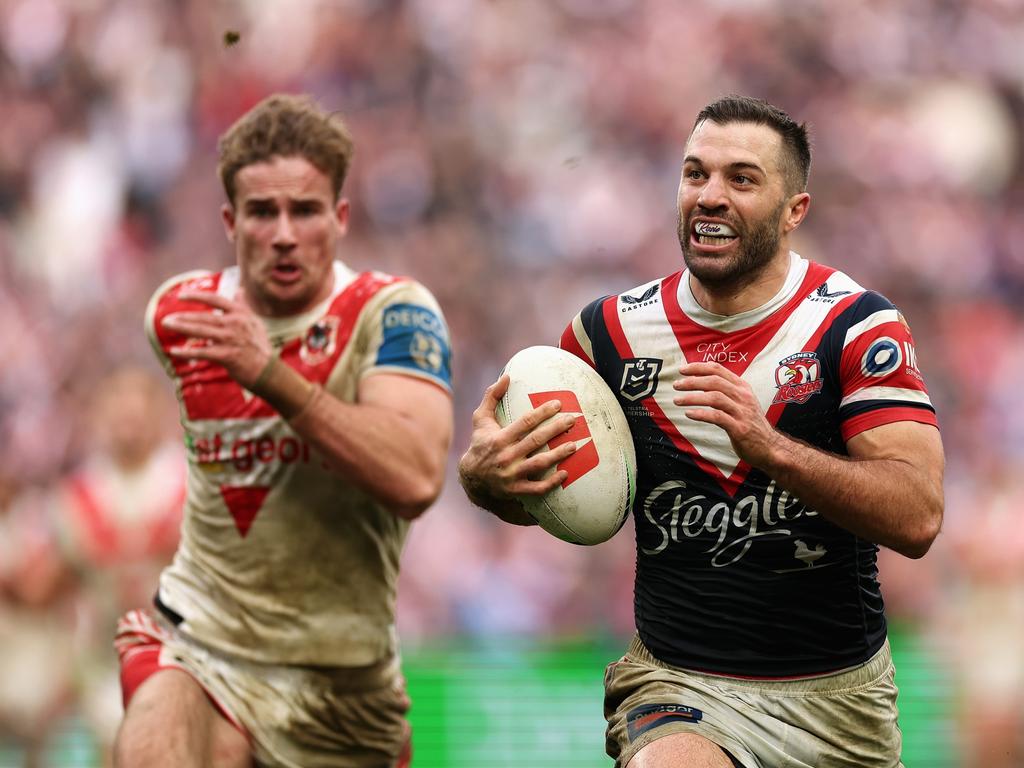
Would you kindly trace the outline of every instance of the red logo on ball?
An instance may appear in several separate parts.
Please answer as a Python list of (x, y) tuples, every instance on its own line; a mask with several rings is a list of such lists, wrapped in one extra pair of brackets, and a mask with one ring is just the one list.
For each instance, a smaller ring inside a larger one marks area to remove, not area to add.
[[(574, 453), (557, 465), (557, 469), (568, 471), (568, 477), (562, 482), (562, 488), (565, 488), (598, 466), (600, 460), (590, 430), (582, 413), (580, 404), (575, 394), (570, 391), (549, 391), (529, 394), (529, 398), (535, 408), (548, 401), (557, 400), (561, 403), (561, 414), (575, 414), (577, 418), (573, 425), (565, 432), (554, 437), (548, 444), (550, 450), (570, 441), (576, 443), (578, 447)], [(586, 441), (584, 445), (580, 445), (581, 441)]]

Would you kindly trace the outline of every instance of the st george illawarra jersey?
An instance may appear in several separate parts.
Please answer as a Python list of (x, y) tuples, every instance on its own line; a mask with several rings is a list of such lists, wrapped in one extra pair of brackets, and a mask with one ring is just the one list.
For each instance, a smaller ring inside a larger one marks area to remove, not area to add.
[[(179, 299), (181, 291), (212, 291), (232, 299), (238, 289), (239, 271), (233, 267), (219, 273), (193, 272), (169, 280), (154, 295), (147, 310), (146, 329), (158, 356), (176, 385), (188, 459), (187, 493), (180, 545), (173, 562), (161, 575), (157, 605), (186, 634), (207, 645), (260, 662), (358, 667), (372, 663), (394, 651), (394, 609), (400, 552), (409, 526), (331, 468), (269, 405), (234, 382), (220, 364), (171, 358), (168, 349), (192, 342), (161, 324), (166, 315), (182, 311), (214, 311), (206, 305)], [(379, 372), (414, 376), (450, 390), (448, 330), (435, 299), (415, 281), (374, 272), (357, 274), (335, 261), (333, 295), (301, 316), (263, 319), (271, 341), (278, 349), (282, 361), (344, 402), (355, 402), (360, 381)]]
[(789, 274), (781, 291), (762, 307), (727, 318), (702, 310), (690, 291), (687, 273), (682, 272), (594, 302), (577, 315), (561, 337), (561, 346), (592, 364), (619, 399), (631, 429), (637, 454), (635, 619), (641, 640), (662, 661), (680, 667), (735, 676), (783, 677), (813, 674), (853, 666), (870, 658), (884, 643), (886, 628), (876, 566), (877, 547), (826, 520), (764, 474), (738, 458), (722, 428), (690, 419), (672, 402), (682, 363), (716, 361), (750, 383), (769, 422), (786, 434), (827, 451), (846, 455), (845, 441), (865, 430), (901, 420), (938, 425), (917, 363), (911, 333), (901, 314), (881, 295), (866, 290), (844, 274), (792, 254)]

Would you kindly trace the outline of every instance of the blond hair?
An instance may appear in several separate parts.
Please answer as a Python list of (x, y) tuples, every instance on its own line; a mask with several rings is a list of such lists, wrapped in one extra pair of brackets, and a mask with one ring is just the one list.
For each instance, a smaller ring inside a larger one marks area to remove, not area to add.
[(233, 205), (236, 191), (235, 177), (242, 168), (257, 163), (269, 161), (274, 157), (302, 157), (330, 178), (335, 198), (340, 194), (354, 151), (354, 144), (347, 126), (338, 115), (326, 112), (309, 96), (276, 94), (264, 99), (237, 120), (220, 138), (218, 144), (218, 173), (229, 201)]

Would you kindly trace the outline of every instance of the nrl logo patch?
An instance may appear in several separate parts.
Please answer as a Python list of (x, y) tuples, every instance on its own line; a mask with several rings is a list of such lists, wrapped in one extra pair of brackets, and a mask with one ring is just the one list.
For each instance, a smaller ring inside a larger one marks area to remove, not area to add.
[(337, 333), (339, 325), (339, 318), (331, 316), (325, 316), (312, 325), (305, 334), (300, 350), (300, 358), (305, 365), (312, 366), (318, 365), (331, 357), (336, 349)]
[(620, 393), (626, 400), (635, 401), (651, 396), (656, 390), (659, 376), (663, 363), (662, 359), (650, 358), (633, 358), (625, 359), (622, 380), (620, 386)]
[(820, 376), (820, 364), (815, 352), (799, 352), (780, 361), (775, 373), (775, 379), (778, 390), (773, 401), (774, 405), (783, 402), (802, 404), (822, 389), (824, 383)]

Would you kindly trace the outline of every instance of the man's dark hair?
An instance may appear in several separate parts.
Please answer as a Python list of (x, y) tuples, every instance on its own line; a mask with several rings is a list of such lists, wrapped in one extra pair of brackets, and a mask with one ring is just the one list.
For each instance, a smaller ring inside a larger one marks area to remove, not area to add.
[(698, 114), (694, 124), (694, 129), (703, 122), (708, 120), (719, 125), (742, 122), (769, 126), (780, 135), (785, 153), (784, 166), (789, 188), (792, 193), (806, 191), (811, 162), (811, 153), (806, 123), (798, 124), (784, 111), (763, 100), (746, 96), (730, 95), (721, 98), (705, 106)]

